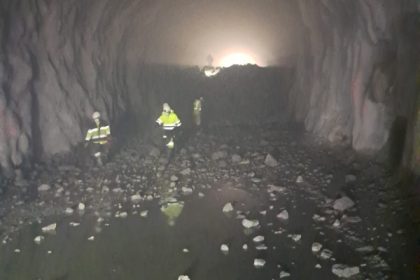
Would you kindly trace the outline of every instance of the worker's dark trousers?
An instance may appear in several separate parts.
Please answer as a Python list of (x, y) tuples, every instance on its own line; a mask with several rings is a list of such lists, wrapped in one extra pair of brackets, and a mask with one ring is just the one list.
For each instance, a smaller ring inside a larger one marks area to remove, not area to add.
[[(168, 158), (172, 155), (174, 150), (176, 146), (176, 129), (172, 130), (163, 130), (163, 141), (167, 155)], [(174, 144), (174, 147), (170, 148), (168, 145), (168, 143), (172, 140)]]
[[(95, 161), (98, 165), (102, 165), (106, 163), (108, 161), (110, 146), (109, 144), (98, 144), (92, 143), (91, 145), (90, 152), (93, 157)], [(98, 153), (100, 153), (100, 157), (99, 158), (95, 155)]]

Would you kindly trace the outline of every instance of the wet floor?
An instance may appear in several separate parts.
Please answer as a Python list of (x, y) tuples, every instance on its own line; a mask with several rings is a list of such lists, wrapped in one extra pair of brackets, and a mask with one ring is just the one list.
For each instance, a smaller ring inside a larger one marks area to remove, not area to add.
[[(219, 279), (339, 279), (332, 269), (335, 264), (342, 264), (352, 271), (350, 279), (411, 279), (397, 277), (410, 274), (406, 268), (409, 258), (404, 255), (408, 240), (404, 234), (406, 229), (397, 217), (405, 212), (395, 198), (385, 205), (386, 196), (382, 196), (377, 206), (377, 190), (368, 179), (374, 178), (373, 169), (368, 170), (370, 178), (357, 171), (355, 163), (348, 171), (337, 165), (326, 165), (327, 158), (318, 156), (326, 152), (318, 149), (312, 154), (297, 143), (290, 142), (290, 134), (274, 135), (270, 132), (259, 134), (246, 131), (243, 137), (239, 133), (237, 140), (230, 135), (204, 136), (188, 149), (176, 155), (174, 162), (165, 168), (156, 156), (143, 156), (130, 149), (121, 152), (105, 170), (93, 170), (91, 178), (79, 170), (73, 174), (58, 172), (51, 184), (52, 188), (27, 205), (17, 202), (15, 209), (41, 209), (43, 214), (34, 215), (35, 219), (20, 223), (16, 231), (3, 235), (3, 243), (0, 247), (0, 279), (177, 279), (181, 275), (188, 275), (192, 280)], [(348, 194), (355, 200), (355, 205), (341, 212), (333, 208), (334, 200)], [(172, 220), (163, 210), (169, 198), (184, 205)], [(356, 182), (366, 188), (349, 187), (344, 178), (350, 172), (355, 173)], [(278, 167), (269, 167), (264, 163), (268, 152), (278, 159)], [(245, 219), (258, 221), (258, 226), (248, 229), (242, 224)], [(56, 223), (56, 231), (42, 233), (42, 227)], [(255, 259), (265, 260), (265, 265), (260, 268), (254, 266)], [(312, 252), (314, 242), (323, 245), (319, 252)], [(227, 213), (221, 211), (230, 202), (234, 210)], [(85, 211), (78, 211), (78, 204), (81, 200), (86, 206)], [(287, 210), (288, 219), (277, 217), (283, 210)], [(44, 239), (38, 245), (33, 239), (41, 235)], [(265, 240), (256, 242), (252, 239), (261, 235)], [(228, 252), (221, 252), (221, 245), (227, 245)], [(74, 212), (64, 214), (66, 207)], [(18, 220), (26, 221), (22, 214)]]
[[(176, 279), (180, 275), (189, 275), (191, 279), (269, 279), (276, 278), (282, 270), (291, 271), (296, 279), (327, 279), (332, 276), (329, 268), (315, 269), (315, 264), (322, 263), (314, 256), (302, 258), (309, 252), (316, 233), (308, 234), (307, 227), (313, 224), (311, 206), (306, 203), (305, 208), (290, 212), (292, 223), (278, 221), (274, 214), (279, 210), (279, 204), (265, 214), (258, 213), (265, 208), (266, 202), (243, 190), (220, 186), (219, 190), (205, 191), (205, 196), (201, 198), (196, 195), (186, 196), (184, 209), (173, 225), (169, 225), (167, 217), (163, 214), (157, 202), (149, 202), (146, 207), (149, 211), (147, 217), (141, 217), (139, 213), (131, 211), (126, 218), (110, 218), (98, 223), (96, 216), (81, 216), (77, 213), (70, 217), (58, 219), (57, 232), (45, 235), (46, 239), (39, 246), (32, 240), (42, 230), (38, 224), (25, 228), (16, 238), (1, 250), (0, 274), (7, 279)], [(262, 226), (249, 231), (241, 225), (242, 215), (259, 220)], [(302, 240), (297, 242), (291, 240), (285, 232), (274, 234), (271, 230), (280, 231), (293, 228), (292, 232), (305, 234)], [(259, 234), (265, 237), (266, 250), (256, 250), (257, 244), (252, 239)], [(234, 202), (235, 212), (226, 214), (221, 211), (227, 202)], [(266, 259), (267, 265), (260, 269), (256, 269), (253, 264), (255, 258)], [(343, 258), (354, 261), (348, 254), (352, 252), (341, 245), (339, 251)], [(220, 249), (222, 244), (228, 245), (229, 253), (223, 253)], [(70, 226), (71, 222), (80, 223), (80, 226)], [(248, 250), (243, 249), (244, 244), (248, 244)], [(95, 240), (87, 240), (93, 235)], [(280, 205), (286, 206), (286, 202)], [(14, 252), (18, 248), (20, 252)]]

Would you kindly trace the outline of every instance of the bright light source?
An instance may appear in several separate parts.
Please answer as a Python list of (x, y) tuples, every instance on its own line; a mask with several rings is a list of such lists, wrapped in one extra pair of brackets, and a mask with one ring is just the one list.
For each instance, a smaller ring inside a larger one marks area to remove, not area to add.
[(203, 70), (205, 75), (205, 76), (210, 77), (217, 75), (220, 71), (220, 68), (216, 68), (210, 67), (212, 68), (208, 68)]
[(221, 67), (229, 67), (233, 65), (239, 65), (256, 64), (255, 59), (249, 55), (248, 55), (244, 53), (233, 53), (222, 58), (219, 63)]

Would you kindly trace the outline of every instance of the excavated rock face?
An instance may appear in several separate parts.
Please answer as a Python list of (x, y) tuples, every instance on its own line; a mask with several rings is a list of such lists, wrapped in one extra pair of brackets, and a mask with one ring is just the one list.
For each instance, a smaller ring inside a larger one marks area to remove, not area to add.
[[(139, 86), (139, 75), (146, 71), (150, 53), (156, 54), (160, 48), (154, 43), (162, 24), (156, 27), (156, 23), (163, 21), (162, 12), (177, 7), (175, 1), (98, 0), (94, 1), (69, 0), (63, 1), (36, 0), (30, 2), (22, 0), (5, 0), (0, 3), (0, 44), (2, 51), (0, 59), (0, 163), (2, 173), (20, 167), (31, 160), (67, 151), (82, 139), (91, 113), (97, 109), (110, 121), (115, 123), (123, 114), (130, 110), (143, 117), (156, 113), (154, 108), (165, 96), (153, 96), (153, 86)], [(290, 113), (296, 120), (304, 122), (307, 129), (332, 141), (348, 141), (356, 150), (379, 151), (388, 141), (390, 129), (397, 115), (407, 119), (409, 142), (414, 112), (414, 47), (412, 43), (412, 17), (417, 8), (415, 0), (368, 0), (346, 1), (329, 0), (317, 1), (300, 0), (289, 2), (295, 4), (300, 18), (300, 42), (297, 47), (295, 84), (289, 96), (278, 100), (287, 103)], [(188, 1), (178, 0), (180, 5), (186, 5)], [(177, 74), (173, 74), (169, 79), (177, 78)]]
[(6, 171), (19, 166), (29, 158), (64, 152), (83, 138), (85, 123), (93, 111), (98, 110), (108, 119), (113, 120), (125, 110), (126, 102), (124, 93), (125, 87), (124, 46), (127, 29), (121, 23), (129, 24), (130, 14), (133, 10), (140, 11), (137, 1), (62, 1), (1, 1), (1, 40), (2, 54), (0, 64), (1, 73), (0, 104), (0, 166)]
[[(303, 26), (302, 34), (302, 42), (299, 47), (301, 55), (297, 57), (297, 70), (295, 87), (291, 94), (291, 111), (295, 118), (304, 122), (307, 129), (332, 141), (348, 141), (356, 150), (369, 152), (381, 150), (387, 142), (394, 120), (400, 116), (411, 122), (415, 103), (415, 73), (416, 65), (415, 28), (416, 6), (415, 1), (377, 1), (373, 0), (345, 1), (326, 0), (322, 1), (309, 1), (303, 0), (298, 2)], [(408, 154), (410, 145), (406, 145)]]

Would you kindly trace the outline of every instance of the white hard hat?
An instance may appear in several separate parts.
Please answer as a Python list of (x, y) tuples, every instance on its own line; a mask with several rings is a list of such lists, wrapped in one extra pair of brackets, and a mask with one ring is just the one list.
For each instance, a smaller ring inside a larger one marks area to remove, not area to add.
[(171, 110), (171, 109), (168, 103), (164, 103), (163, 106), (163, 111), (168, 112)]
[(95, 119), (99, 119), (100, 117), (100, 113), (99, 112), (95, 112), (92, 114), (92, 118)]

